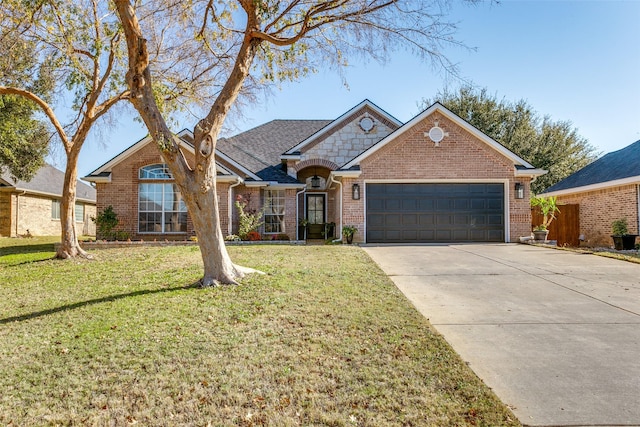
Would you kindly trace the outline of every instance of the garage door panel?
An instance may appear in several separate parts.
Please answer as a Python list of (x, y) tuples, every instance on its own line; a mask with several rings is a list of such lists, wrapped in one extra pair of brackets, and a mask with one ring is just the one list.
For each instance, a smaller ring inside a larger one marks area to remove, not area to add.
[(371, 227), (377, 227), (384, 226), (384, 215), (380, 214), (372, 214), (368, 216), (368, 225)]
[(397, 198), (390, 198), (385, 200), (385, 204), (384, 205), (386, 210), (389, 211), (397, 211), (401, 209), (402, 204), (402, 200)]
[(367, 242), (415, 242), (504, 241), (505, 216), (504, 209), (504, 185), (500, 183), (406, 183), (401, 184), (367, 184), (366, 190), (367, 202)]

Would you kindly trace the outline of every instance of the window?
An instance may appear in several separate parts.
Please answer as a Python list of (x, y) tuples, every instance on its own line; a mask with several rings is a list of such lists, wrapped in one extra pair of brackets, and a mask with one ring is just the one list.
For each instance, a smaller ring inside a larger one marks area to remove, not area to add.
[(84, 204), (79, 203), (75, 203), (75, 221), (78, 222), (84, 222)]
[(162, 183), (139, 183), (139, 232), (144, 233), (178, 233), (187, 231), (187, 207), (176, 184)]
[(284, 233), (285, 231), (284, 219), (285, 215), (285, 190), (265, 190), (264, 195), (264, 226), (266, 234), (272, 233), (270, 234)]
[(60, 211), (61, 209), (60, 200), (52, 200), (51, 217), (51, 218), (55, 220), (59, 220), (60, 218)]
[(143, 167), (139, 169), (139, 179), (164, 180), (172, 180), (173, 177), (167, 165), (165, 164), (154, 164)]
[[(139, 233), (184, 233), (187, 229), (187, 210), (186, 205), (176, 184), (157, 182), (139, 183)], [(174, 179), (166, 164), (153, 164), (139, 168), (139, 179), (144, 180), (164, 181)]]

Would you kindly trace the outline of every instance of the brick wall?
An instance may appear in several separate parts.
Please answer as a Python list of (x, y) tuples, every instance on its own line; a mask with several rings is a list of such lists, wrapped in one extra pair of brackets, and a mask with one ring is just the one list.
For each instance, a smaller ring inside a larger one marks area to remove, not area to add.
[[(529, 202), (529, 178), (514, 178), (514, 165), (511, 161), (439, 113), (434, 113), (364, 160), (360, 166), (362, 173), (358, 179), (343, 179), (344, 190), (343, 197), (344, 214), (343, 219), (345, 225), (355, 225), (359, 231), (354, 237), (354, 241), (363, 241), (365, 236), (364, 197), (357, 201), (352, 200), (350, 191), (352, 183), (358, 183), (363, 191), (365, 180), (434, 180), (438, 181), (479, 180), (501, 182), (508, 181), (506, 196), (509, 200), (510, 241), (517, 241), (517, 237), (531, 234), (531, 216)], [(429, 131), (435, 124), (435, 120), (439, 122), (439, 126), (449, 134), (437, 147), (424, 133)], [(524, 183), (525, 195), (524, 199), (515, 199), (513, 190), (516, 182)]]
[(0, 191), (0, 236), (7, 237), (15, 236), (14, 235), (16, 229), (12, 230), (13, 219), (14, 211), (13, 200), (14, 196), (9, 192)]
[[(131, 238), (136, 240), (171, 239), (185, 239), (193, 234), (193, 226), (190, 217), (187, 222), (187, 232), (166, 234), (158, 233), (138, 233), (138, 201), (139, 169), (146, 165), (165, 163), (158, 150), (153, 143), (149, 143), (111, 169), (111, 183), (97, 183), (96, 187), (97, 193), (97, 209), (99, 213), (111, 204), (120, 222), (115, 230), (127, 232)], [(148, 179), (143, 182), (153, 182)], [(170, 183), (164, 180), (159, 182)]]
[(638, 190), (636, 185), (632, 184), (599, 190), (560, 196), (557, 197), (558, 204), (579, 204), (580, 218), (580, 232), (586, 239), (581, 243), (586, 246), (609, 246), (613, 244), (611, 237), (611, 224), (616, 219), (627, 218), (630, 234), (640, 234), (638, 228)]

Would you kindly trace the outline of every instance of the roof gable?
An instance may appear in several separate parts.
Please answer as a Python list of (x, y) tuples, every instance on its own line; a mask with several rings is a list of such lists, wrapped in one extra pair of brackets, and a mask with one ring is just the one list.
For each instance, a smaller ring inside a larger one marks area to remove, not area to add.
[(368, 109), (375, 115), (389, 123), (391, 128), (399, 128), (403, 123), (379, 107), (369, 100), (366, 99), (349, 110), (336, 119), (330, 122), (324, 127), (320, 129), (283, 153), (283, 156), (287, 156), (294, 155), (308, 148), (327, 135), (339, 129), (347, 123), (352, 120), (354, 115), (363, 114), (368, 113)]
[[(88, 181), (109, 181), (112, 168), (126, 159), (133, 155), (153, 141), (151, 137), (147, 135), (111, 159), (83, 178)], [(181, 147), (192, 154), (195, 154), (193, 143), (193, 135), (191, 131), (184, 129), (177, 134), (181, 142)], [(232, 175), (231, 171), (216, 162), (216, 167), (219, 174), (226, 175)], [(242, 170), (242, 166), (238, 165), (238, 169)], [(235, 164), (231, 159), (228, 163)], [(216, 149), (216, 157), (218, 153)], [(247, 171), (248, 175), (251, 172)]]
[(543, 194), (571, 192), (577, 189), (585, 190), (594, 189), (598, 187), (605, 187), (637, 182), (640, 183), (640, 140), (622, 149), (607, 154), (545, 190)]
[(513, 162), (514, 166), (518, 167), (517, 172), (522, 175), (531, 175), (538, 176), (547, 172), (536, 168), (517, 155), (470, 124), (448, 109), (438, 102), (436, 102), (425, 110), (413, 118), (398, 129), (341, 167), (342, 171), (358, 166), (360, 162), (399, 137), (429, 116), (438, 112), (487, 145)]

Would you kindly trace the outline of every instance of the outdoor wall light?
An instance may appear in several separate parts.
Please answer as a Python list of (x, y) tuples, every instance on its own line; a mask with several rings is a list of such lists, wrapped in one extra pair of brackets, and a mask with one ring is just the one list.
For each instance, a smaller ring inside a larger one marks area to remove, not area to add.
[(355, 183), (352, 186), (352, 199), (355, 200), (359, 200), (360, 198), (360, 188), (359, 184)]
[(518, 199), (523, 199), (524, 197), (524, 186), (522, 183), (518, 182), (516, 182), (515, 185), (515, 198)]
[(312, 188), (320, 188), (320, 177), (316, 175), (314, 175), (311, 179), (311, 184)]

